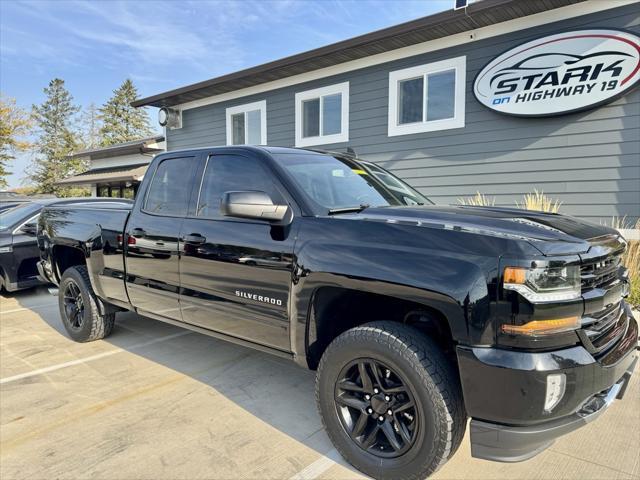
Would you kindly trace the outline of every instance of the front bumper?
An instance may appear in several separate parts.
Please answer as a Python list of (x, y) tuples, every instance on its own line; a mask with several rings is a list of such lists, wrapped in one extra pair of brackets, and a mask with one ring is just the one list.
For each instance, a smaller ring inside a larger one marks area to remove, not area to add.
[[(629, 321), (626, 333), (607, 354), (596, 359), (582, 346), (549, 352), (535, 353), (488, 348), (458, 347), (459, 366), (466, 407), (471, 420), (471, 440), (472, 456), (488, 460), (514, 462), (526, 460), (546, 449), (555, 439), (580, 427), (600, 416), (615, 399), (622, 397), (637, 361), (638, 325), (626, 305), (625, 311)], [(556, 373), (566, 374), (566, 387), (563, 397), (551, 413), (544, 410), (547, 376)]]

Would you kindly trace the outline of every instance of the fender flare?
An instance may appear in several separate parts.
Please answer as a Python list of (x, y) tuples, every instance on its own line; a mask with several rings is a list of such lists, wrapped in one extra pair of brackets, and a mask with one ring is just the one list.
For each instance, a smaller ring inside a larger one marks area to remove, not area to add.
[(293, 285), (291, 300), (291, 342), (295, 360), (301, 365), (308, 369), (308, 354), (310, 334), (314, 328), (315, 316), (313, 310), (317, 292), (324, 287), (331, 287), (382, 295), (422, 305), (429, 309), (435, 310), (444, 316), (455, 341), (465, 343), (468, 339), (468, 324), (464, 306), (450, 296), (433, 291), (410, 286), (381, 281), (374, 281), (367, 279), (361, 279), (326, 273), (313, 273), (302, 282)]

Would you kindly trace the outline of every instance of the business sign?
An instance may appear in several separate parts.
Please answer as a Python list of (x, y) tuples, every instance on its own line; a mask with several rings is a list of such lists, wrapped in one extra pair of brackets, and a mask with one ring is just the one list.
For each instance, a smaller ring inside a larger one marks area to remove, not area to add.
[(518, 46), (504, 53), (490, 62), (479, 72), (474, 82), (474, 94), (480, 103), (500, 113), (519, 116), (544, 116), (559, 115), (589, 109), (612, 101), (635, 87), (640, 80), (640, 37), (624, 31), (605, 29), (595, 29), (566, 32), (540, 38)]

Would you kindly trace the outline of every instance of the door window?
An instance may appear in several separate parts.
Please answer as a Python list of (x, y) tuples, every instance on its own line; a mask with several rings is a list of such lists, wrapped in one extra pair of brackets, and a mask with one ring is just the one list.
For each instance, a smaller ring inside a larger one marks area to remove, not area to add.
[(189, 186), (191, 169), (193, 164), (193, 158), (188, 157), (163, 160), (158, 166), (155, 173), (146, 198), (144, 210), (149, 213), (176, 216), (185, 216), (187, 212), (190, 192)]
[(209, 158), (203, 179), (196, 213), (197, 217), (220, 218), (220, 203), (225, 192), (236, 191), (263, 191), (270, 195), (274, 203), (279, 203), (282, 199), (273, 180), (272, 175), (257, 159), (248, 157), (229, 155), (214, 155)]

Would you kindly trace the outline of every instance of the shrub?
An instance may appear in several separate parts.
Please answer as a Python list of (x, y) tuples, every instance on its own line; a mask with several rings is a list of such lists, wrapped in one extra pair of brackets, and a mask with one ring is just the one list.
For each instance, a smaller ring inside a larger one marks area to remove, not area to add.
[[(628, 241), (628, 246), (622, 258), (622, 262), (629, 272), (630, 288), (630, 293), (627, 301), (636, 308), (640, 310), (640, 240), (632, 240), (634, 239)], [(635, 224), (635, 229), (640, 229), (640, 220)]]
[(630, 286), (630, 294), (626, 301), (640, 310), (640, 241), (636, 240), (629, 241), (627, 249), (623, 257), (623, 262), (629, 272)]
[(554, 200), (546, 196), (543, 191), (538, 192), (536, 188), (533, 193), (529, 193), (523, 196), (522, 204), (516, 200), (516, 206), (521, 209), (532, 210), (554, 213), (558, 213), (561, 204), (558, 200)]
[(489, 197), (483, 194), (478, 191), (474, 197), (459, 198), (458, 203), (462, 205), (479, 206), (495, 206), (495, 197)]

